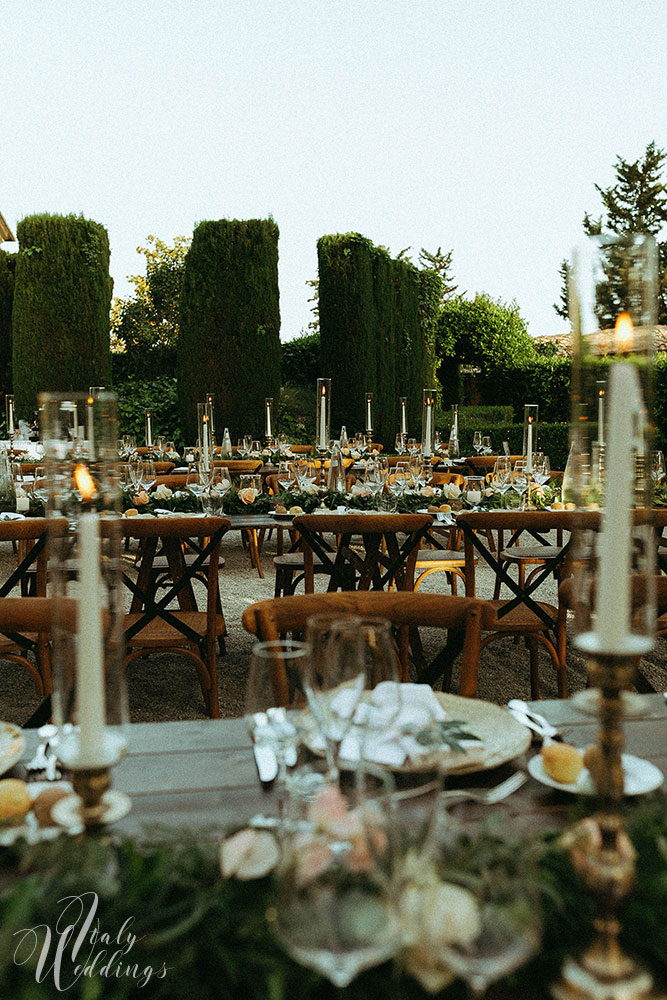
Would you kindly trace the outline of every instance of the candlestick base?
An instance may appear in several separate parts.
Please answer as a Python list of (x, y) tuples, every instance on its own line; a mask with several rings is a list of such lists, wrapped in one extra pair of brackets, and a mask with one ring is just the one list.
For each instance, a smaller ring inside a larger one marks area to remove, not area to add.
[(128, 814), (131, 808), (131, 799), (124, 793), (111, 789), (111, 773), (108, 767), (75, 770), (72, 774), (72, 782), (75, 794), (62, 799), (53, 807), (52, 817), (59, 825), (69, 828), (82, 823), (87, 831), (94, 830), (118, 821)]
[(620, 808), (624, 787), (621, 758), (623, 746), (621, 694), (631, 681), (638, 656), (629, 636), (618, 653), (601, 652), (589, 636), (579, 636), (579, 646), (589, 653), (588, 672), (592, 685), (599, 689), (599, 708), (600, 728), (597, 744), (597, 764), (591, 771), (600, 803), (600, 812), (574, 825), (562, 838), (562, 845), (570, 850), (573, 867), (586, 884), (597, 904), (597, 916), (593, 923), (594, 933), (592, 943), (579, 958), (568, 957), (563, 966), (560, 980), (551, 986), (551, 995), (557, 1000), (658, 1000), (650, 973), (624, 953), (619, 942), (620, 924), (617, 914), (620, 905), (632, 890), (635, 878), (635, 850), (624, 829)]

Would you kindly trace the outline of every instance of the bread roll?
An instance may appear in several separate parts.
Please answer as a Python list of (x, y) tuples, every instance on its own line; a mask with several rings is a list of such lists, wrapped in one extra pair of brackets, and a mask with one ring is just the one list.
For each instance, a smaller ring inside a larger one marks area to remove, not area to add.
[(548, 776), (561, 783), (570, 784), (575, 782), (584, 766), (584, 762), (581, 754), (576, 748), (566, 743), (555, 742), (543, 746), (541, 752), (543, 767)]
[(11, 826), (21, 824), (31, 807), (31, 800), (25, 782), (15, 779), (5, 779), (0, 781), (0, 825)]
[(32, 804), (33, 811), (39, 825), (43, 827), (56, 826), (51, 817), (51, 811), (56, 802), (72, 793), (63, 787), (55, 787), (51, 786), (43, 790), (36, 798)]

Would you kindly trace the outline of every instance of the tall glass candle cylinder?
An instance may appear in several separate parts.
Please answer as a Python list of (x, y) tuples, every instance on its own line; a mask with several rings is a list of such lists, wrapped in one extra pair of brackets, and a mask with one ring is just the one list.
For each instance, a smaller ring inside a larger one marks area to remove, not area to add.
[(451, 430), (455, 433), (453, 434), (458, 442), (459, 434), (458, 417), (459, 403), (455, 404), (451, 404)]
[(212, 393), (208, 392), (205, 397), (205, 401), (209, 420), (209, 429), (210, 441), (212, 446), (216, 444), (216, 438), (214, 414), (214, 398)]
[(265, 436), (268, 441), (273, 438), (273, 397), (265, 397)]
[(210, 420), (207, 403), (197, 403), (198, 419), (198, 440), (199, 458), (207, 467), (212, 453), (212, 446), (210, 432)]
[(326, 451), (329, 446), (330, 413), (331, 405), (330, 395), (331, 393), (331, 379), (327, 378), (318, 378), (316, 389), (316, 446), (319, 451)]
[[(123, 754), (128, 742), (128, 712), (124, 662), (124, 601), (122, 592), (120, 494), (118, 482), (116, 396), (104, 391), (92, 399), (81, 394), (41, 394), (42, 434), (47, 470), (51, 592), (54, 599), (53, 693), (52, 698), (53, 722), (61, 729), (57, 754), (64, 765), (75, 771), (113, 766)], [(71, 438), (73, 405), (85, 408), (86, 416), (93, 428), (94, 452), (82, 454), (72, 451)]]
[(7, 433), (11, 438), (15, 433), (14, 402), (14, 396), (8, 393), (5, 397), (5, 412)]
[(373, 408), (374, 394), (370, 392), (365, 392), (365, 430), (367, 435), (371, 435), (373, 431)]
[(423, 396), (422, 419), (422, 453), (424, 457), (428, 458), (432, 457), (434, 448), (436, 389), (423, 389)]
[[(574, 470), (573, 499), (586, 512), (601, 510), (601, 523), (590, 525), (580, 519), (574, 536), (576, 577), (575, 642), (584, 652), (637, 655), (651, 647), (654, 618), (654, 542), (651, 523), (651, 463), (652, 430), (651, 407), (654, 339), (657, 310), (657, 255), (654, 238), (640, 234), (617, 237), (594, 237), (577, 247), (572, 258), (569, 297), (574, 336), (571, 444)], [(606, 387), (599, 378), (607, 374)]]
[(153, 445), (153, 437), (152, 414), (152, 410), (148, 409), (145, 413), (145, 446), (151, 448)]
[(523, 453), (526, 459), (526, 463), (527, 471), (532, 471), (534, 453), (539, 450), (538, 445), (537, 435), (539, 419), (539, 408), (538, 404), (524, 404)]
[(408, 432), (407, 413), (407, 397), (403, 396), (399, 397), (400, 419), (399, 425), (401, 434), (407, 437)]

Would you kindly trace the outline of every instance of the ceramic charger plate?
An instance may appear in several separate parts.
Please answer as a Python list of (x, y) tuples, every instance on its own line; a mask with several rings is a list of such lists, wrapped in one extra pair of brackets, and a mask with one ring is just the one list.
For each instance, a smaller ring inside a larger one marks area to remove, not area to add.
[[(531, 732), (515, 720), (505, 708), (479, 699), (471, 699), (447, 693), (435, 692), (436, 697), (446, 712), (448, 719), (461, 721), (470, 732), (479, 737), (485, 747), (482, 761), (477, 757), (466, 761), (465, 756), (445, 751), (447, 758), (446, 770), (449, 775), (467, 774), (489, 770), (516, 759), (529, 748), (531, 741)], [(397, 773), (414, 774), (433, 770), (433, 758), (430, 752), (422, 762), (416, 760), (394, 769)], [(316, 745), (308, 745), (312, 752), (321, 755), (324, 751)], [(341, 766), (345, 767), (345, 761), (341, 760)]]

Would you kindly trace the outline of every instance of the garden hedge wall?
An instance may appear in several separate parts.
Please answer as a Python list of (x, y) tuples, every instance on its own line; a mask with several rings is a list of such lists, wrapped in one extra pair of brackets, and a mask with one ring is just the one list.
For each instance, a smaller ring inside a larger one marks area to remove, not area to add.
[(364, 398), (367, 391), (374, 393), (374, 438), (388, 446), (393, 445), (399, 419), (399, 396), (407, 396), (409, 429), (416, 436), (421, 422), (422, 389), (434, 385), (434, 336), (440, 292), (440, 278), (433, 272), (419, 270), (407, 260), (391, 258), (386, 250), (357, 233), (325, 235), (318, 242), (320, 347), (320, 376), (332, 378), (331, 407), (331, 434), (336, 438), (343, 423), (349, 432), (365, 430)]
[(228, 426), (233, 439), (245, 433), (264, 439), (264, 398), (274, 396), (274, 413), (278, 410), (281, 380), (280, 369), (280, 326), (278, 272), (278, 225), (270, 219), (204, 221), (197, 226), (185, 262), (181, 300), (181, 320), (177, 367), (181, 428), (186, 441), (195, 442), (197, 432), (196, 406), (208, 391), (213, 392), (217, 430)]
[(110, 309), (112, 282), (109, 272), (109, 244), (107, 231), (101, 224), (75, 215), (66, 216), (42, 214), (27, 217), (18, 224), (17, 235), (20, 247), (16, 265), (12, 327), (13, 339), (13, 386), (17, 416), (29, 419), (37, 407), (37, 394), (42, 391), (85, 391), (91, 385), (111, 385), (110, 334)]
[(14, 288), (14, 279), (16, 259), (16, 254), (8, 254), (0, 248), (0, 390), (3, 394), (11, 391), (12, 329), (12, 311)]

